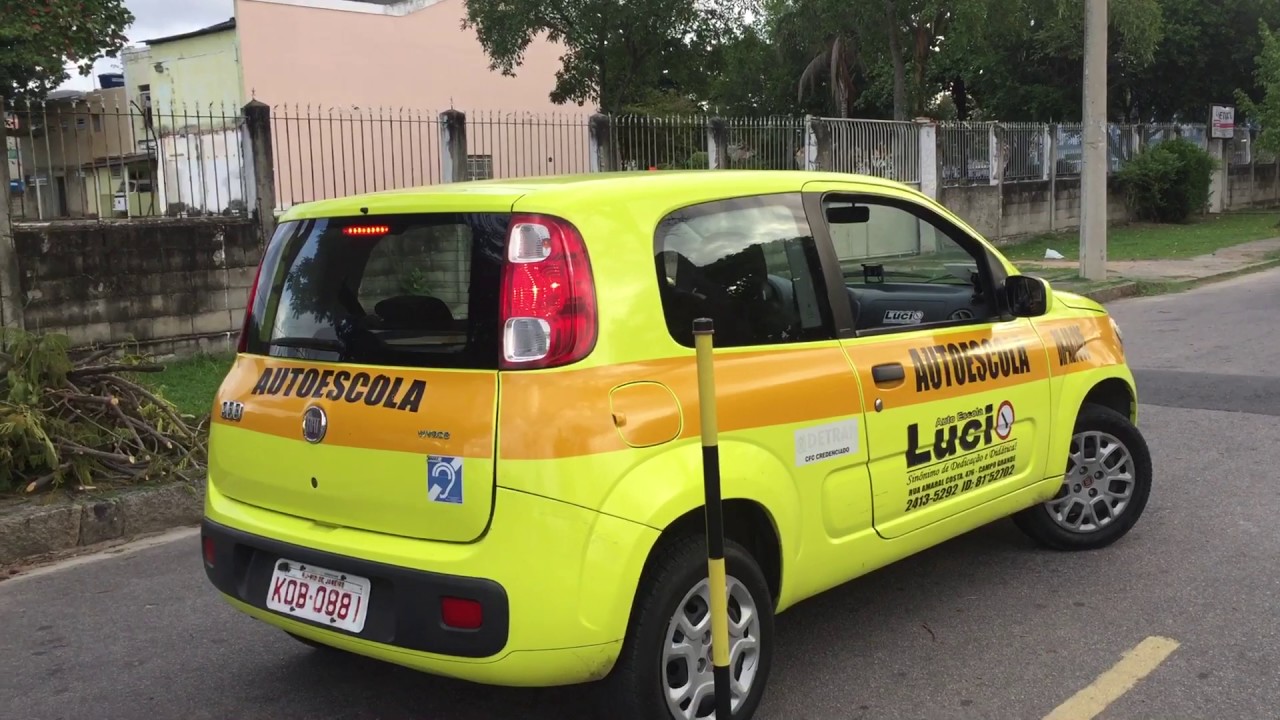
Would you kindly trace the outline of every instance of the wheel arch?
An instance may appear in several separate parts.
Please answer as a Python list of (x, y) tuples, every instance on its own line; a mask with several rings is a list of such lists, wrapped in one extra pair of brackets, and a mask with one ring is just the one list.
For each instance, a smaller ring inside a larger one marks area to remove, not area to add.
[[(800, 499), (791, 474), (778, 456), (757, 444), (740, 439), (722, 438), (719, 444), (721, 464), (721, 493), (725, 511), (725, 536), (745, 546), (757, 560), (767, 579), (775, 608), (786, 581), (786, 557), (795, 555), (799, 541)], [(665, 545), (683, 536), (705, 536), (704, 512), (705, 498), (701, 444), (692, 441), (670, 449), (633, 467), (611, 491), (600, 511), (648, 526), (658, 533), (625, 595), (629, 618), (634, 612), (634, 603), (641, 583)]]
[[(783, 561), (778, 531), (773, 518), (765, 507), (757, 501), (743, 498), (723, 500), (725, 537), (745, 547), (760, 566), (770, 590), (771, 599), (775, 607), (781, 595)], [(655, 557), (659, 555), (664, 545), (689, 536), (701, 536), (705, 534), (704, 508), (700, 506), (689, 510), (665, 527), (651, 549), (642, 572), (642, 576), (648, 572)]]
[(1113, 376), (1097, 381), (1086, 394), (1077, 412), (1087, 404), (1096, 404), (1116, 411), (1129, 419), (1136, 424), (1137, 418), (1137, 410), (1136, 395), (1131, 382), (1121, 378)]
[[(1132, 374), (1125, 365), (1111, 365), (1080, 373), (1074, 373), (1067, 376), (1060, 390), (1061, 398), (1055, 413), (1045, 478), (1060, 478), (1065, 471), (1065, 461), (1059, 464), (1058, 460), (1067, 457), (1076, 422), (1083, 408), (1089, 404), (1096, 404), (1117, 411), (1136, 425), (1137, 419), (1137, 396)], [(1052, 482), (1045, 485), (1047, 491), (1054, 488)]]

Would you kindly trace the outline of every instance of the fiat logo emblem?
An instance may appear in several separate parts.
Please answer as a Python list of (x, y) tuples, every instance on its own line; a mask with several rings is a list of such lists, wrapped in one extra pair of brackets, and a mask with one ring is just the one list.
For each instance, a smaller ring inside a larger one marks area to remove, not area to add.
[(311, 406), (304, 412), (302, 427), (304, 439), (312, 444), (322, 442), (327, 432), (328, 421), (326, 412), (319, 406)]

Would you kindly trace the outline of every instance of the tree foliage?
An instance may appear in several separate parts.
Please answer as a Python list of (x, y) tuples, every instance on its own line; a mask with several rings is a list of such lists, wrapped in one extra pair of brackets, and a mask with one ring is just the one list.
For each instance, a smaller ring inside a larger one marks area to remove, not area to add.
[[(940, 64), (948, 80), (961, 82), (976, 112), (987, 119), (1077, 121), (1081, 116), (1084, 15), (1080, 0), (986, 0), (986, 5), (962, 16), (964, 21), (942, 47)], [(1120, 95), (1116, 89), (1134, 72), (1151, 64), (1163, 35), (1162, 11), (1158, 0), (1113, 0), (1109, 3), (1108, 60), (1109, 98), (1114, 102)]]
[(126, 42), (124, 31), (134, 18), (121, 0), (4, 0), (0, 18), (0, 98), (11, 99), (20, 96), (43, 97), (70, 77), (65, 66), (72, 65), (83, 75), (89, 74), (95, 61), (103, 57), (114, 57)]
[(137, 481), (160, 478), (204, 465), (207, 455), (203, 426), (191, 426), (168, 401), (126, 376), (141, 372), (157, 372), (164, 369), (139, 357), (110, 358), (111, 351), (71, 351), (66, 335), (29, 333), (11, 328), (0, 329), (0, 491), (16, 490), (34, 492), (74, 480), (78, 486), (106, 480)]
[(551, 98), (556, 103), (596, 104), (603, 110), (616, 112), (641, 99), (654, 89), (679, 90), (679, 77), (715, 71), (711, 62), (718, 47), (733, 37), (742, 25), (742, 5), (734, 0), (629, 0), (465, 0), (464, 28), (474, 28), (491, 61), (491, 68), (514, 76), (531, 42), (542, 36), (565, 47)]
[[(941, 118), (1055, 122), (1077, 122), (1081, 115), (1084, 11), (1080, 0), (625, 0), (467, 0), (467, 26), (475, 28), (495, 68), (514, 75), (533, 39), (546, 35), (566, 48), (552, 98), (555, 102), (594, 103), (609, 111), (677, 108), (739, 114), (813, 114), (850, 117), (907, 119), (923, 115)], [(1275, 0), (1109, 0), (1108, 113), (1112, 122), (1206, 122), (1210, 104), (1229, 102), (1238, 88), (1255, 101), (1261, 101), (1265, 80), (1253, 70), (1263, 48), (1258, 23), (1280, 28), (1280, 3)]]
[(1261, 125), (1262, 131), (1258, 138), (1258, 145), (1263, 149), (1280, 154), (1280, 32), (1272, 31), (1265, 23), (1261, 23), (1259, 29), (1261, 49), (1257, 57), (1256, 77), (1258, 85), (1261, 89), (1261, 99), (1256, 102), (1245, 92), (1237, 90), (1237, 99), (1246, 116)]
[(1210, 104), (1230, 102), (1237, 87), (1252, 93), (1254, 89), (1254, 59), (1260, 49), (1257, 27), (1260, 20), (1280, 26), (1280, 1), (1266, 0), (1160, 0), (1164, 17), (1164, 32), (1153, 61), (1120, 84), (1115, 116), (1137, 122), (1164, 121), (1208, 122)]

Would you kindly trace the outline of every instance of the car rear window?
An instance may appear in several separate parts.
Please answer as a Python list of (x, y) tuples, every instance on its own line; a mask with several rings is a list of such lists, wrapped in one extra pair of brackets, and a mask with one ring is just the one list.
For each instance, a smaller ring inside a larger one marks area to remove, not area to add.
[(250, 353), (342, 363), (461, 369), (496, 369), (499, 355), (498, 313), (503, 251), (509, 216), (501, 213), (436, 213), (290, 221), (279, 226), (267, 253), (249, 321), (246, 351)]

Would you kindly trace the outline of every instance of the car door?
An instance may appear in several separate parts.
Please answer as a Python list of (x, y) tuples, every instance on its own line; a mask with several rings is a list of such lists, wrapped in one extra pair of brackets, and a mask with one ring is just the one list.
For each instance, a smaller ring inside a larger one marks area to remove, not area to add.
[[(721, 472), (724, 476), (768, 474), (767, 483), (794, 499), (798, 515), (791, 517), (784, 502), (769, 508), (780, 515), (779, 526), (799, 529), (793, 548), (809, 547), (804, 562), (792, 566), (792, 591), (803, 595), (849, 576), (859, 561), (848, 557), (847, 568), (827, 561), (821, 550), (832, 542), (873, 532), (861, 391), (835, 329), (832, 298), (843, 300), (844, 292), (827, 281), (825, 253), (809, 224), (802, 194), (798, 191), (727, 199), (682, 208), (663, 218), (656, 232), (655, 253), (662, 306), (671, 337), (684, 348), (693, 347), (692, 325), (695, 318), (712, 318), (715, 328), (717, 402), (720, 421)], [(687, 398), (686, 417), (697, 418), (693, 398)], [(759, 450), (770, 453), (777, 462), (762, 462)]]
[(1051, 403), (1047, 351), (1028, 320), (1008, 315), (997, 291), (1004, 279), (1003, 267), (975, 236), (908, 193), (869, 189), (854, 183), (807, 184), (806, 203), (813, 224), (826, 234), (830, 253), (828, 283), (843, 283), (850, 300), (839, 330), (841, 343), (858, 376), (865, 409), (874, 527), (882, 537), (897, 538), (1044, 479)]

